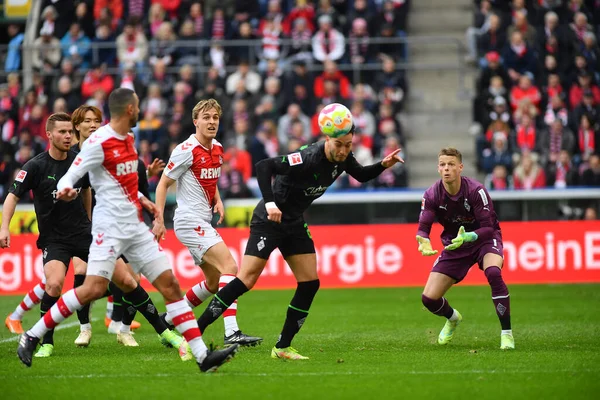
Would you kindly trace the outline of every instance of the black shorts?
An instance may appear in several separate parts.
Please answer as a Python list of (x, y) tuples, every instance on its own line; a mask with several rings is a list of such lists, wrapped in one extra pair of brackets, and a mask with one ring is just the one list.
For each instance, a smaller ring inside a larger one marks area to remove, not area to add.
[(42, 250), (43, 254), (43, 263), (44, 265), (49, 262), (54, 260), (62, 262), (68, 269), (70, 261), (74, 257), (78, 257), (87, 263), (90, 245), (92, 243), (83, 243), (79, 245), (75, 244), (51, 243), (47, 244)]
[(315, 253), (315, 249), (313, 240), (307, 224), (302, 220), (291, 223), (282, 222), (281, 224), (269, 221), (253, 222), (250, 227), (250, 233), (245, 252), (245, 255), (255, 256), (267, 260), (275, 248), (279, 248), (284, 258), (295, 255), (302, 254), (310, 254)]

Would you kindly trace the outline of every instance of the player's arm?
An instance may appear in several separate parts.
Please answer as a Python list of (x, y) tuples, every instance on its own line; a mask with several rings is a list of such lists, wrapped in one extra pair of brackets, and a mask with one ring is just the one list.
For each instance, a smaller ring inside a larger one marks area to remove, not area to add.
[(9, 227), (17, 205), (19, 198), (13, 194), (9, 193), (6, 198), (3, 205), (2, 210), (2, 224), (0, 230), (0, 248), (6, 248), (10, 247), (10, 232)]
[(219, 188), (217, 187), (215, 192), (214, 201), (214, 213), (218, 213), (220, 218), (219, 219), (217, 223), (217, 225), (222, 223), (224, 218), (225, 208), (224, 210), (224, 205), (221, 198)]
[(463, 226), (460, 227), (457, 236), (452, 241), (452, 243), (445, 247), (448, 250), (454, 250), (460, 247), (464, 243), (473, 242), (479, 240), (485, 241), (490, 240), (494, 232), (494, 223), (493, 208), (490, 197), (485, 188), (482, 187), (477, 190), (476, 194), (472, 195), (470, 201), (473, 206), (473, 213), (480, 226), (481, 227), (471, 232), (466, 232)]
[(292, 173), (305, 171), (309, 163), (305, 152), (301, 151), (292, 154), (270, 158), (259, 161), (256, 165), (256, 172), (258, 184), (265, 203), (268, 219), (275, 222), (281, 222), (282, 213), (276, 205), (272, 188), (272, 178), (277, 175), (289, 175)]
[(163, 239), (166, 232), (164, 221), (164, 210), (166, 203), (168, 189), (191, 167), (193, 160), (191, 151), (183, 151), (179, 145), (172, 153), (170, 158), (157, 186), (155, 193), (155, 203), (157, 208), (154, 219), (152, 232), (158, 240)]
[(104, 158), (104, 152), (100, 143), (98, 142), (90, 143), (88, 139), (84, 144), (81, 151), (74, 160), (66, 174), (60, 179), (57, 185), (57, 199), (67, 201), (73, 200), (77, 195), (77, 191), (73, 187), (81, 178), (91, 170), (102, 165)]
[(2, 224), (0, 228), (0, 248), (10, 247), (10, 224), (20, 198), (36, 187), (36, 171), (35, 164), (29, 160), (17, 174), (14, 181), (4, 202), (2, 210)]
[(387, 156), (380, 162), (367, 166), (363, 166), (359, 164), (352, 154), (349, 155), (346, 170), (349, 175), (361, 182), (366, 182), (377, 177), (386, 169), (393, 166), (398, 162), (404, 163), (404, 160), (399, 155), (400, 149), (397, 149)]
[(430, 256), (435, 254), (439, 251), (433, 249), (429, 238), (432, 225), (435, 220), (435, 203), (432, 197), (426, 192), (422, 200), (421, 209), (419, 220), (418, 231), (416, 237), (416, 239), (419, 245), (418, 250), (423, 256)]
[(89, 186), (88, 188), (82, 189), (80, 194), (82, 199), (83, 205), (85, 209), (89, 219), (91, 222), (92, 216), (92, 196), (91, 189)]

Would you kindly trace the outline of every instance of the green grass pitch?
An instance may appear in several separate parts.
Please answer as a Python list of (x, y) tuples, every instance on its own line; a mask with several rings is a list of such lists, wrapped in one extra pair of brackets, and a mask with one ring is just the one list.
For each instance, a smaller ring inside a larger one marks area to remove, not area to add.
[[(138, 317), (143, 326), (135, 335), (141, 348), (125, 348), (117, 344), (115, 336), (107, 334), (103, 324), (105, 300), (98, 301), (93, 308), (93, 338), (90, 348), (78, 349), (73, 344), (78, 328), (73, 326), (55, 332), (55, 354), (49, 359), (35, 359), (32, 368), (22, 366), (16, 356), (16, 339), (3, 328), (0, 334), (0, 393), (2, 399), (231, 399), (512, 399), (596, 399), (600, 388), (600, 285), (563, 285), (531, 286), (511, 285), (513, 329), (517, 350), (508, 352), (499, 350), (500, 327), (493, 308), (488, 287), (455, 287), (449, 294), (450, 303), (463, 314), (464, 319), (451, 344), (443, 348), (434, 343), (444, 321), (422, 309), (419, 288), (323, 290), (318, 294), (306, 323), (292, 345), (309, 357), (309, 361), (293, 362), (270, 359), (270, 351), (280, 331), (292, 291), (253, 291), (242, 297), (239, 306), (239, 322), (245, 332), (266, 338), (262, 346), (240, 350), (235, 359), (213, 374), (201, 374), (194, 362), (181, 363), (175, 350), (163, 348), (148, 323)], [(223, 325), (221, 319), (206, 331), (205, 341), (222, 345)], [(20, 301), (21, 297), (0, 297), (0, 315), (4, 318)], [(29, 328), (40, 315), (37, 308), (26, 316), (23, 327)], [(164, 309), (162, 302), (156, 301), (159, 308)], [(66, 323), (77, 322), (72, 316)]]

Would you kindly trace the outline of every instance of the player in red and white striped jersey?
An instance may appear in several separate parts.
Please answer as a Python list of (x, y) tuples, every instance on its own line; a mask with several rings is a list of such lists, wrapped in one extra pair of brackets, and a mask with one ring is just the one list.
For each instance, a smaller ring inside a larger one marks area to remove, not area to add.
[(53, 328), (86, 304), (101, 297), (111, 279), (118, 284), (130, 274), (115, 262), (120, 253), (127, 257), (135, 272), (143, 274), (158, 290), (165, 300), (168, 313), (177, 329), (187, 341), (200, 368), (204, 372), (213, 371), (233, 356), (237, 350), (237, 345), (218, 351), (209, 351), (203, 341), (191, 308), (181, 296), (181, 289), (166, 256), (143, 221), (141, 212), (142, 208), (139, 200), (137, 168), (138, 159), (130, 129), (137, 124), (139, 113), (139, 97), (129, 89), (119, 88), (112, 92), (108, 100), (111, 119), (109, 124), (100, 128), (86, 141), (79, 155), (57, 185), (57, 199), (71, 201), (77, 195), (72, 184), (88, 173), (96, 193), (96, 202), (92, 225), (93, 240), (89, 251), (87, 275), (83, 285), (64, 294), (45, 316), (36, 323), (33, 328), (22, 335), (17, 352), (20, 359), (25, 365), (31, 366), (33, 352), (44, 333)]
[[(174, 218), (175, 233), (180, 242), (188, 248), (196, 264), (202, 268), (206, 279), (193, 287), (184, 296), (191, 307), (196, 307), (234, 279), (238, 271), (237, 265), (223, 239), (211, 224), (213, 211), (220, 214), (219, 224), (223, 221), (224, 208), (217, 186), (223, 160), (223, 147), (215, 138), (223, 109), (215, 99), (198, 101), (192, 112), (193, 122), (197, 131), (174, 149), (156, 190), (156, 205), (159, 210), (153, 231), (159, 240), (164, 236), (165, 230), (163, 215), (168, 188), (177, 181), (177, 207)], [(224, 312), (225, 334), (224, 342), (227, 347), (236, 344), (244, 346), (255, 346), (261, 342), (263, 338), (250, 336), (242, 333), (237, 324), (237, 300)], [(165, 318), (165, 322), (170, 323), (169, 318)]]

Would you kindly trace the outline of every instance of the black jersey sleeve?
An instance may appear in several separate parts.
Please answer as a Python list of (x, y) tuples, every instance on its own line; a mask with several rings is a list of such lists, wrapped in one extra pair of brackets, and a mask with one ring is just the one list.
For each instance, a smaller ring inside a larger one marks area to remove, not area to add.
[(31, 160), (27, 162), (17, 174), (13, 183), (9, 190), (9, 192), (19, 198), (23, 197), (26, 194), (31, 190), (36, 188), (39, 180), (37, 176), (37, 169), (36, 163)]
[(310, 165), (310, 160), (303, 148), (303, 151), (290, 154), (261, 160), (256, 165), (257, 180), (265, 203), (272, 202), (274, 201), (274, 197), (272, 187), (272, 178), (276, 175), (289, 175), (293, 173), (302, 173)]
[(385, 169), (380, 162), (367, 166), (360, 165), (351, 153), (348, 157), (346, 161), (346, 167), (345, 169), (348, 174), (360, 182), (366, 182), (375, 178), (381, 174)]
[(138, 189), (146, 198), (150, 199), (149, 189), (149, 185), (146, 172), (146, 166), (142, 159), (140, 158), (138, 162)]

